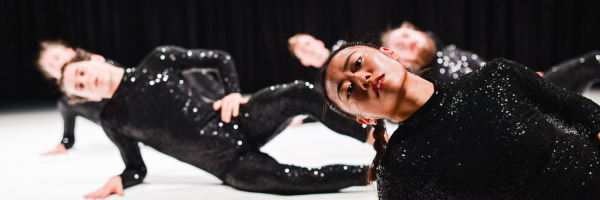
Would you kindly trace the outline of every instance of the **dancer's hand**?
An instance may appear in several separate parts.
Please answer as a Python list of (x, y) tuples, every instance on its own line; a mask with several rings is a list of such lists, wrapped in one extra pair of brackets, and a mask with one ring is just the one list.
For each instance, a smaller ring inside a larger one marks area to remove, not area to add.
[(237, 117), (239, 113), (239, 106), (240, 104), (244, 104), (248, 101), (244, 99), (243, 99), (240, 93), (231, 93), (223, 98), (223, 99), (217, 101), (213, 103), (213, 107), (215, 111), (221, 109), (221, 118), (223, 122), (229, 123), (232, 117)]
[(108, 181), (107, 184), (98, 190), (89, 194), (85, 195), (84, 198), (98, 199), (102, 199), (105, 198), (111, 194), (113, 194), (124, 195), (124, 191), (122, 183), (122, 180), (120, 176), (115, 176)]
[(600, 133), (597, 135), (599, 140), (600, 140)]
[(543, 77), (544, 76), (544, 72), (536, 72), (537, 74)]
[(49, 155), (53, 155), (62, 153), (66, 153), (67, 151), (67, 150), (64, 145), (63, 143), (60, 143), (56, 148), (48, 152), (42, 154), (42, 156)]
[(297, 126), (303, 124), (303, 121), (305, 117), (299, 116), (295, 117), (294, 117), (292, 121), (289, 125), (289, 127)]

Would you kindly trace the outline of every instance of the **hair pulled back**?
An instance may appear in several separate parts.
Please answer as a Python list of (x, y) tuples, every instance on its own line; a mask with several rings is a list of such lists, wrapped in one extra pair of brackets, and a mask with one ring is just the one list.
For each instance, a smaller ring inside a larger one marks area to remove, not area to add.
[[(357, 46), (363, 46), (378, 49), (375, 45), (367, 43), (357, 42), (350, 42), (343, 45), (338, 49), (331, 53), (321, 69), (320, 76), (321, 79), (320, 84), (321, 89), (324, 93), (324, 103), (325, 109), (331, 109), (336, 112), (347, 118), (355, 120), (357, 116), (355, 116), (340, 109), (338, 107), (328, 96), (325, 84), (326, 78), (327, 70), (333, 57), (334, 57), (341, 51), (347, 48)], [(374, 158), (369, 170), (368, 175), (367, 182), (372, 182), (377, 180), (377, 169), (386, 147), (387, 143), (385, 133), (386, 135), (386, 131), (385, 124), (383, 119), (378, 119), (376, 125), (370, 125), (369, 131), (374, 129), (373, 133), (373, 137), (375, 140), (373, 146), (376, 152), (375, 158)]]

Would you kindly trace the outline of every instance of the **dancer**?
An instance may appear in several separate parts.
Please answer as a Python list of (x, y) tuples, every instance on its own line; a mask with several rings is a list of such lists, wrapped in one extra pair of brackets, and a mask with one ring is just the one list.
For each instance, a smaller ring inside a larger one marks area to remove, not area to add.
[[(61, 40), (49, 40), (40, 42), (40, 49), (37, 61), (37, 66), (47, 79), (53, 82), (61, 78), (61, 67), (66, 63), (72, 60), (90, 60), (108, 63), (115, 66), (123, 68), (123, 66), (112, 60), (107, 59), (97, 54), (93, 54), (81, 48), (77, 48), (73, 49), (69, 44)], [(105, 100), (94, 102), (87, 102), (79, 104), (68, 103), (78, 101), (65, 96), (61, 96), (57, 103), (57, 107), (63, 118), (64, 124), (64, 133), (60, 143), (56, 148), (41, 155), (50, 155), (64, 153), (73, 146), (75, 141), (74, 132), (76, 116), (81, 116), (95, 123), (99, 124), (99, 112), (106, 102)]]
[[(141, 183), (147, 172), (138, 147), (139, 141), (159, 151), (211, 173), (227, 184), (241, 190), (287, 194), (298, 194), (335, 191), (350, 186), (366, 184), (366, 170), (363, 166), (333, 165), (312, 169), (280, 164), (268, 155), (258, 150), (279, 133), (291, 121), (292, 117), (302, 114), (308, 114), (321, 121), (330, 128), (364, 142), (367, 138), (365, 129), (358, 123), (351, 123), (346, 119), (338, 115), (329, 115), (326, 121), (323, 116), (322, 94), (314, 89), (310, 83), (299, 81), (289, 84), (273, 86), (255, 93), (248, 103), (239, 107), (240, 117), (236, 117), (227, 122), (220, 120), (221, 111), (214, 111), (212, 103), (208, 103), (195, 96), (179, 75), (179, 71), (195, 65), (207, 56), (217, 56), (206, 53), (169, 46), (158, 48), (152, 52), (135, 68), (122, 69), (100, 62), (87, 61), (68, 64), (63, 68), (62, 87), (67, 94), (91, 99), (110, 98), (100, 115), (101, 125), (110, 139), (116, 144), (120, 151), (126, 166), (122, 174), (113, 178), (100, 190), (85, 196), (87, 198), (102, 198), (112, 193), (123, 193), (121, 189)], [(219, 62), (230, 62), (229, 56)], [(228, 79), (228, 73), (222, 73), (224, 80)]]
[[(370, 180), (377, 180), (379, 197), (383, 199), (595, 199), (600, 196), (600, 158), (600, 145), (598, 140), (600, 136), (600, 106), (588, 99), (571, 91), (565, 90), (547, 82), (534, 72), (515, 62), (498, 58), (471, 73), (447, 83), (432, 83), (406, 71), (397, 60), (401, 57), (393, 51), (386, 48), (377, 49), (371, 46), (357, 43), (342, 47), (331, 55), (322, 72), (326, 102), (337, 110), (365, 124), (374, 124), (376, 128), (374, 135), (377, 154), (374, 160)], [(387, 143), (383, 138), (385, 131), (382, 119), (389, 119), (400, 124)]]
[[(214, 50), (200, 50), (193, 50), (198, 51), (199, 55), (203, 53), (207, 55), (193, 67), (182, 71), (181, 74), (189, 87), (206, 102), (213, 102), (222, 98), (222, 100), (216, 102), (218, 108), (223, 107), (223, 119), (226, 121), (237, 108), (240, 102), (246, 101), (241, 98), (237, 75), (233, 60), (225, 61), (230, 55), (224, 51)], [(89, 60), (103, 62), (122, 68), (125, 68), (113, 60), (107, 59), (100, 55), (94, 54), (80, 48), (73, 49), (65, 42), (61, 40), (54, 41), (44, 41), (40, 43), (40, 50), (38, 62), (37, 62), (40, 69), (46, 76), (50, 80), (60, 79), (61, 75), (60, 69), (67, 61), (80, 61)], [(66, 96), (62, 96), (58, 102), (58, 109), (63, 118), (64, 124), (64, 134), (60, 144), (54, 149), (42, 155), (48, 155), (61, 153), (65, 153), (74, 145), (75, 139), (74, 135), (75, 121), (77, 116), (81, 116), (97, 124), (100, 124), (100, 112), (108, 100), (91, 101), (77, 103), (79, 98), (70, 98)], [(218, 74), (221, 73), (229, 73), (228, 79), (221, 79), (225, 75)], [(231, 95), (225, 96), (226, 91)]]
[(333, 45), (331, 50), (327, 49), (322, 41), (317, 39), (312, 36), (304, 33), (300, 33), (293, 36), (288, 39), (288, 48), (292, 56), (298, 59), (302, 64), (302, 65), (307, 67), (312, 66), (318, 68), (320, 68), (326, 60), (330, 53), (336, 50), (342, 45), (346, 43), (344, 40), (339, 40)]
[[(431, 32), (423, 32), (416, 29), (415, 26), (408, 22), (404, 22), (401, 27), (393, 30), (386, 31), (382, 36), (382, 45), (396, 52), (400, 55), (402, 64), (414, 72), (427, 69), (423, 77), (442, 82), (449, 82), (486, 64), (486, 60), (474, 53), (464, 50), (458, 48), (453, 44), (446, 46)], [(592, 51), (577, 57), (567, 60), (559, 64), (544, 72), (537, 72), (545, 79), (550, 82), (567, 89), (578, 93), (582, 93), (599, 80), (600, 74), (600, 51)]]

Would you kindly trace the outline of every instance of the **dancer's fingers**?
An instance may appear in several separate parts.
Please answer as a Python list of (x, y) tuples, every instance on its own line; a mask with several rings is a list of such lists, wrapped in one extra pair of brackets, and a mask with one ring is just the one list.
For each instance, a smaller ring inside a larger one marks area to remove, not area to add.
[(84, 198), (96, 198), (97, 195), (98, 197), (98, 192), (99, 194), (100, 190), (96, 190), (98, 191), (95, 191), (84, 196)]
[(66, 153), (67, 151), (65, 147), (64, 148), (64, 144), (60, 143), (62, 144), (60, 144), (54, 149), (48, 152), (42, 154), (40, 154), (44, 156), (47, 155), (53, 155), (61, 153)]
[(230, 121), (231, 111), (231, 102), (229, 101), (224, 101), (224, 103), (222, 107), (221, 108), (221, 115), (222, 121), (228, 123)]
[(239, 114), (239, 107), (241, 103), (242, 102), (238, 99), (236, 99), (236, 100), (233, 104), (233, 111), (232, 115), (233, 117), (237, 117)]
[(124, 195), (124, 190), (122, 186), (120, 187), (118, 187), (116, 188), (116, 192), (115, 193), (122, 196)]
[(213, 109), (216, 111), (220, 109), (223, 103), (223, 101), (221, 100), (219, 100), (213, 103)]
[(96, 198), (100, 198), (102, 199), (107, 197), (111, 194), (111, 190), (107, 189), (103, 189), (102, 193)]

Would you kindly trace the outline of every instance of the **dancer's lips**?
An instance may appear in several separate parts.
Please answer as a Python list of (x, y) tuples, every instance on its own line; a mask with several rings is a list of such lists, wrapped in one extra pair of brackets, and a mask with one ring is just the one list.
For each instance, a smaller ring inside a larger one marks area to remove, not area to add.
[(382, 75), (377, 78), (373, 80), (372, 87), (372, 88), (375, 93), (377, 97), (379, 97), (384, 84), (385, 76), (386, 75)]

